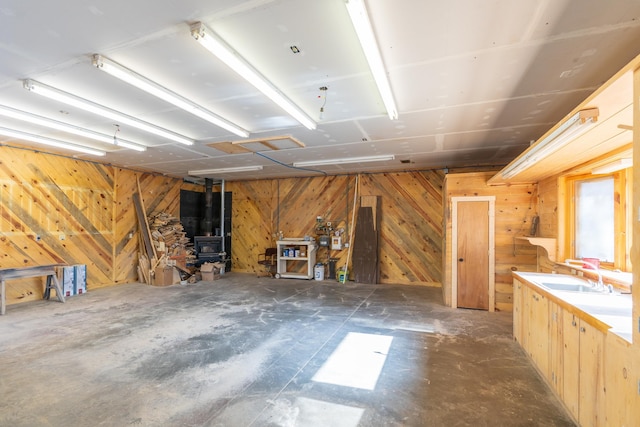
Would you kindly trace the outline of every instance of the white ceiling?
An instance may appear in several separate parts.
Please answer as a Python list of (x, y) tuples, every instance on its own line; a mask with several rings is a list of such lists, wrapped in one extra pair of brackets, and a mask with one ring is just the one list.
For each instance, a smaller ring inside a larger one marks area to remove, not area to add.
[[(634, 0), (544, 0), (529, 2), (506, 0), (479, 1), (469, 0), (366, 0), (367, 6), (399, 110), (399, 120), (391, 121), (386, 114), (342, 0), (136, 0), (61, 0), (3, 0), (0, 4), (0, 104), (111, 135), (115, 134), (114, 122), (47, 99), (23, 89), (22, 82), (28, 77), (190, 137), (197, 142), (188, 147), (121, 125), (117, 137), (145, 144), (149, 149), (143, 153), (95, 142), (95, 146), (108, 152), (104, 158), (58, 150), (63, 153), (120, 166), (153, 171), (186, 178), (189, 170), (262, 165), (261, 171), (212, 176), (229, 180), (314, 175), (285, 166), (300, 161), (393, 154), (393, 161), (318, 167), (329, 174), (342, 173), (505, 165), (640, 52), (640, 1)], [(246, 146), (261, 153), (228, 154), (207, 144), (243, 139), (98, 71), (91, 63), (92, 54), (102, 54), (251, 131), (250, 139), (290, 136), (306, 144), (304, 148), (285, 143), (280, 150), (271, 150), (258, 143)], [(202, 48), (190, 35), (190, 24), (199, 21), (211, 28), (318, 123), (317, 130), (307, 130)], [(0, 117), (0, 126), (89, 145), (89, 140)], [(28, 145), (47, 152), (46, 147), (0, 136), (0, 143)], [(327, 86), (324, 114), (319, 113), (324, 101), (321, 86)], [(295, 55), (289, 46), (297, 46), (301, 52)]]

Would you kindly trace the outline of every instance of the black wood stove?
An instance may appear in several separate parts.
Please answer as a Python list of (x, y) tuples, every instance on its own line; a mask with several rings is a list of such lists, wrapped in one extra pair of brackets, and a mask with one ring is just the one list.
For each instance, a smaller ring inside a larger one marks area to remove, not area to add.
[(194, 245), (197, 265), (200, 265), (206, 262), (216, 262), (225, 260), (225, 254), (222, 250), (222, 236), (194, 236)]

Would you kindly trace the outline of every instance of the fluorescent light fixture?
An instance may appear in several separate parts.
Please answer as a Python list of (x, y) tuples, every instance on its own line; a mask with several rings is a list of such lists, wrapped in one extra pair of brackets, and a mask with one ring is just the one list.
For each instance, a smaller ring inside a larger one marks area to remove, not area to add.
[(115, 121), (119, 124), (125, 124), (155, 135), (186, 145), (193, 145), (194, 141), (176, 133), (117, 111), (93, 102), (60, 90), (32, 80), (25, 80), (23, 84), (24, 88), (30, 91), (46, 97), (84, 110), (97, 115), (108, 118)]
[(215, 33), (199, 21), (191, 26), (191, 35), (205, 48), (228, 66), (234, 71), (250, 83), (308, 129), (312, 130), (316, 128), (317, 124), (303, 111), (298, 107), (281, 92), (269, 81), (251, 65), (237, 52)]
[(35, 142), (41, 144), (75, 151), (98, 156), (103, 156), (107, 153), (103, 151), (90, 148), (54, 139), (40, 136), (20, 131), (2, 127), (0, 127), (0, 134), (14, 138)]
[(210, 169), (196, 170), (188, 171), (188, 175), (217, 175), (221, 174), (242, 172), (255, 171), (263, 170), (263, 166), (259, 165), (255, 166), (232, 167), (226, 168)]
[(617, 160), (616, 160), (601, 166), (597, 167), (592, 170), (592, 174), (605, 174), (615, 172), (624, 169), (629, 168), (633, 166), (633, 158), (622, 158)]
[(125, 82), (192, 114), (217, 126), (227, 130), (241, 137), (249, 137), (249, 132), (187, 99), (133, 71), (103, 56), (97, 54), (93, 56), (93, 64), (96, 68), (105, 72)]
[(369, 66), (390, 119), (394, 120), (398, 118), (398, 113), (393, 94), (382, 59), (380, 52), (368, 15), (365, 5), (364, 0), (346, 0), (346, 6), (350, 17), (369, 65)]
[(388, 161), (396, 159), (394, 155), (380, 155), (378, 156), (356, 157), (346, 158), (332, 159), (309, 161), (296, 162), (292, 164), (295, 167), (303, 167), (320, 166), (331, 165), (348, 164), (369, 162), (384, 161)]
[(62, 131), (109, 144), (120, 146), (138, 151), (147, 151), (145, 146), (121, 139), (117, 139), (108, 135), (96, 132), (76, 126), (50, 119), (30, 113), (0, 105), (0, 115), (45, 127)]
[(537, 142), (524, 152), (522, 156), (518, 158), (510, 164), (501, 172), (502, 178), (509, 179), (532, 166), (537, 162), (557, 151), (586, 131), (597, 122), (599, 112), (599, 108), (589, 108), (578, 112), (559, 126), (545, 138)]

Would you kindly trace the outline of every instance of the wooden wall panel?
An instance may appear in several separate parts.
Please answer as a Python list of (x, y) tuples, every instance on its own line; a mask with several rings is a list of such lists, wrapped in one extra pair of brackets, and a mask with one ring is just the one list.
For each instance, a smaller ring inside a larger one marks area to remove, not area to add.
[[(117, 168), (115, 172), (115, 200), (114, 251), (114, 269), (115, 273), (112, 282), (101, 284), (107, 286), (114, 284), (134, 282), (138, 280), (137, 269), (139, 250), (139, 234), (137, 217), (132, 198), (134, 193), (138, 193), (138, 182), (139, 182), (142, 199), (148, 215), (165, 212), (176, 217), (180, 217), (180, 190), (203, 191), (203, 187), (185, 183), (181, 180), (160, 175), (139, 172)], [(96, 283), (96, 287), (102, 286)]]
[(380, 258), (380, 283), (395, 283), (433, 285), (439, 285), (442, 279), (442, 187), (444, 176), (441, 172), (424, 172), (362, 175), (360, 186), (360, 196), (372, 195), (380, 196), (382, 201), (380, 238), (379, 242)]
[(557, 238), (558, 226), (558, 177), (552, 177), (539, 182), (538, 185), (538, 209), (540, 220), (539, 233), (537, 234), (541, 237), (546, 237)]
[[(280, 230), (287, 237), (315, 236), (316, 217), (320, 216), (326, 221), (331, 221), (336, 228), (344, 228), (347, 242), (352, 223), (353, 204), (356, 176), (330, 176), (324, 177), (237, 182), (227, 183), (227, 190), (233, 192), (233, 227), (232, 241), (233, 271), (253, 272), (260, 271), (256, 255), (275, 243), (275, 237)], [(407, 173), (359, 175), (359, 196), (380, 196), (382, 201), (381, 218), (380, 274), (382, 283), (439, 285), (442, 274), (441, 254), (442, 250), (442, 189), (443, 175), (439, 172), (415, 172)], [(336, 251), (320, 248), (318, 252), (318, 260), (325, 262), (331, 257), (337, 259), (336, 264), (338, 268), (346, 263), (348, 250)]]
[[(7, 147), (0, 147), (2, 158), (0, 165), (0, 205), (2, 221), (0, 225), (0, 239), (2, 243), (2, 257), (0, 267), (12, 267), (52, 263), (87, 264), (87, 281), (92, 284), (111, 282), (113, 270), (113, 178), (113, 167), (64, 157)], [(43, 286), (40, 279), (8, 281), (7, 303), (41, 298)]]
[(258, 254), (263, 253), (267, 247), (275, 247), (276, 237), (278, 230), (278, 224), (276, 219), (277, 211), (277, 180), (259, 180), (261, 181), (233, 182), (226, 185), (225, 190), (232, 192), (232, 224), (231, 228), (232, 242), (232, 271), (249, 272), (262, 271), (262, 266), (257, 265)]
[(133, 194), (137, 193), (136, 174), (128, 170), (116, 169), (115, 174), (115, 200), (114, 251), (115, 275), (113, 279), (113, 283), (128, 283), (138, 281), (137, 269), (139, 244), (138, 225), (135, 209), (133, 203)]
[(451, 305), (451, 271), (452, 267), (450, 238), (452, 230), (451, 215), (451, 197), (458, 196), (496, 196), (495, 239), (495, 273), (496, 293), (495, 298), (497, 310), (511, 311), (513, 293), (511, 272), (515, 270), (522, 271), (537, 271), (537, 249), (528, 244), (517, 241), (514, 237), (529, 235), (532, 217), (537, 215), (537, 192), (535, 184), (529, 184), (505, 186), (487, 186), (486, 181), (496, 172), (481, 172), (483, 173), (451, 174), (446, 176), (445, 188), (446, 204), (444, 209), (445, 215), (445, 241), (444, 256), (445, 272), (443, 280), (443, 294), (446, 304)]
[[(234, 271), (252, 272), (261, 271), (261, 267), (257, 263), (257, 256), (268, 247), (274, 247), (278, 233), (282, 231), (285, 237), (294, 237), (315, 236), (316, 217), (320, 216), (326, 221), (330, 221), (339, 228), (343, 227), (348, 230), (347, 212), (351, 212), (355, 178), (346, 176), (329, 176), (327, 177), (267, 180), (228, 183), (227, 190), (233, 192), (232, 241), (232, 267)], [(337, 264), (342, 266), (346, 259), (346, 251), (330, 251), (326, 248), (320, 248), (317, 254), (318, 260), (326, 262), (330, 256), (338, 259)]]
[[(87, 285), (89, 290), (137, 280), (136, 268), (138, 255), (137, 221), (130, 198), (136, 189), (136, 175), (140, 178), (144, 201), (149, 211), (160, 210), (179, 215), (179, 191), (185, 184), (179, 179), (121, 169), (108, 165), (24, 149), (1, 146), (0, 152), (0, 268), (54, 263), (87, 264)], [(7, 304), (41, 299), (44, 285), (41, 279), (26, 279), (7, 282)]]

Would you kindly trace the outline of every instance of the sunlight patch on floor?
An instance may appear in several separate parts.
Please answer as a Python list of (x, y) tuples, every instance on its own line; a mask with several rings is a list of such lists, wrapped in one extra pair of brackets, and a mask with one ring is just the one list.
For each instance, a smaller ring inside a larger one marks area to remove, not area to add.
[(343, 386), (369, 390), (374, 390), (380, 374), (386, 360), (393, 337), (388, 336), (358, 333), (349, 332), (327, 360), (314, 376), (312, 380), (316, 382), (328, 383)]
[(316, 426), (329, 425), (333, 427), (357, 427), (364, 412), (364, 408), (360, 408), (300, 397), (295, 400), (295, 405), (299, 411), (296, 421), (296, 425), (301, 426)]

